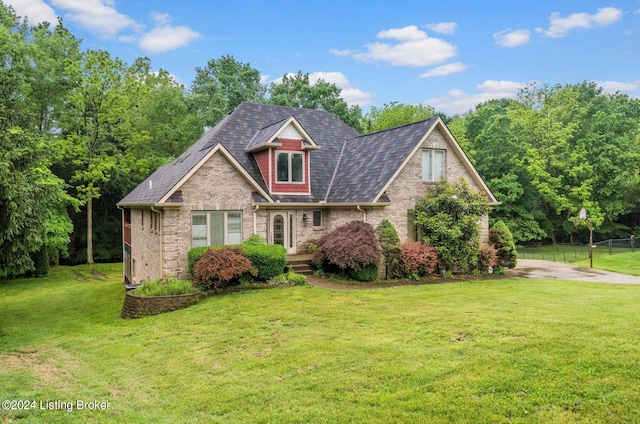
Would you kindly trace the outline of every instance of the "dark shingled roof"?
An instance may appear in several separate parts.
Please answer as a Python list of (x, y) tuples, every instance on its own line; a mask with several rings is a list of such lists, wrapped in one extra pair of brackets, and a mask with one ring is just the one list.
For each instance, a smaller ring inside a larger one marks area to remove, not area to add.
[[(123, 206), (156, 204), (168, 193), (219, 143), (228, 151), (266, 193), (268, 190), (252, 153), (247, 153), (245, 149), (264, 143), (278, 131), (287, 119), (293, 116), (312, 139), (322, 149), (310, 151), (310, 169), (311, 195), (271, 195), (272, 199), (281, 202), (293, 202), (314, 203), (325, 200), (329, 203), (344, 203), (371, 202), (398, 169), (423, 136), (438, 121), (435, 117), (428, 120), (367, 135), (361, 135), (326, 111), (261, 104), (243, 103), (171, 163), (160, 168), (119, 202)], [(379, 201), (389, 201), (388, 196), (383, 196)], [(255, 193), (254, 199), (263, 197)]]
[(287, 118), (258, 130), (245, 149), (247, 150), (251, 149), (251, 148), (267, 142), (270, 138), (274, 136), (288, 118)]
[(417, 145), (420, 140), (437, 121), (437, 116), (427, 120), (353, 138), (347, 142), (327, 201), (331, 203), (356, 202), (371, 202), (390, 179)]

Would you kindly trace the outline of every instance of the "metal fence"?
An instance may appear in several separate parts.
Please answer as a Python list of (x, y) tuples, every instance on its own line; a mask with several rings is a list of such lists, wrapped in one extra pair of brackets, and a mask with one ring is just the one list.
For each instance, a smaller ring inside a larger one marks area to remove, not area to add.
[[(545, 246), (519, 246), (517, 250), (519, 259), (539, 259), (560, 262), (575, 262), (589, 258), (589, 247), (587, 243), (586, 245), (567, 245)], [(593, 243), (593, 253), (594, 257), (606, 254), (610, 255), (615, 254), (629, 252), (634, 252), (638, 247), (638, 241), (633, 237), (625, 239), (614, 239)]]

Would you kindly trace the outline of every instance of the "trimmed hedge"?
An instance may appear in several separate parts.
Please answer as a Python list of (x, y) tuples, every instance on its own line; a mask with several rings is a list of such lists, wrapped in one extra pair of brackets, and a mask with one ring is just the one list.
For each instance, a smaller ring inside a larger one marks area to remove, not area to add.
[(258, 270), (257, 278), (266, 281), (283, 273), (286, 265), (286, 248), (280, 245), (242, 245), (240, 246), (251, 263)]
[[(247, 245), (243, 244), (238, 246), (242, 249), (245, 255), (250, 261), (252, 265), (258, 270), (257, 278), (266, 281), (283, 273), (286, 265), (286, 249), (280, 245)], [(193, 269), (196, 263), (202, 256), (205, 251), (209, 249), (219, 250), (223, 246), (210, 246), (193, 248), (188, 253), (188, 265), (189, 273), (193, 276)]]
[(357, 270), (349, 268), (347, 272), (349, 277), (355, 280), (363, 282), (371, 281), (375, 280), (378, 276), (379, 270), (378, 266), (375, 264), (368, 264)]

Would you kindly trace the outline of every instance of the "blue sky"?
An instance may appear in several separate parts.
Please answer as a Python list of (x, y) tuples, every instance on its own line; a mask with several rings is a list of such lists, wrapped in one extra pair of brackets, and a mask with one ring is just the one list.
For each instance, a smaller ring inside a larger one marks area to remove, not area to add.
[(166, 69), (189, 88), (197, 67), (205, 67), (208, 60), (228, 54), (260, 71), (266, 84), (276, 80), (286, 73), (307, 72), (314, 78), (320, 77), (341, 87), (346, 102), (362, 105), (363, 109), (395, 101), (407, 104), (425, 104), (447, 113), (463, 113), (481, 102), (492, 98), (513, 97), (518, 89), (531, 82), (561, 84), (597, 81), (608, 92), (624, 92), (633, 97), (640, 97), (640, 0), (608, 1), (473, 1), (367, 1), (333, 0), (261, 1), (239, 0), (230, 1), (48, 0), (2, 0), (33, 23), (44, 21), (56, 22), (59, 15), (75, 36), (83, 40), (82, 49), (104, 49), (128, 63), (141, 56), (149, 56), (154, 68)]

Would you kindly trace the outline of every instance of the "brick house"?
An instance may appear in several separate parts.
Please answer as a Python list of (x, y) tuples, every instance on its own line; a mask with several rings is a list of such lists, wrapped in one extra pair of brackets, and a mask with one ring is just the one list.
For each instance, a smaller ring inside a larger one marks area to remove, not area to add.
[[(187, 252), (194, 246), (238, 244), (255, 233), (272, 243), (284, 245), (289, 253), (294, 255), (305, 241), (319, 238), (338, 226), (353, 220), (361, 220), (377, 226), (384, 217), (392, 222), (402, 240), (415, 239), (416, 232), (408, 213), (434, 182), (444, 177), (450, 182), (463, 177), (473, 189), (486, 193), (488, 204), (498, 203), (442, 120), (438, 117), (367, 135), (360, 134), (325, 111), (259, 104), (243, 103), (172, 162), (157, 170), (117, 204), (123, 211), (123, 241), (125, 282), (134, 282), (170, 274), (187, 277)], [(481, 221), (482, 237), (486, 240), (488, 221), (486, 215)]]

